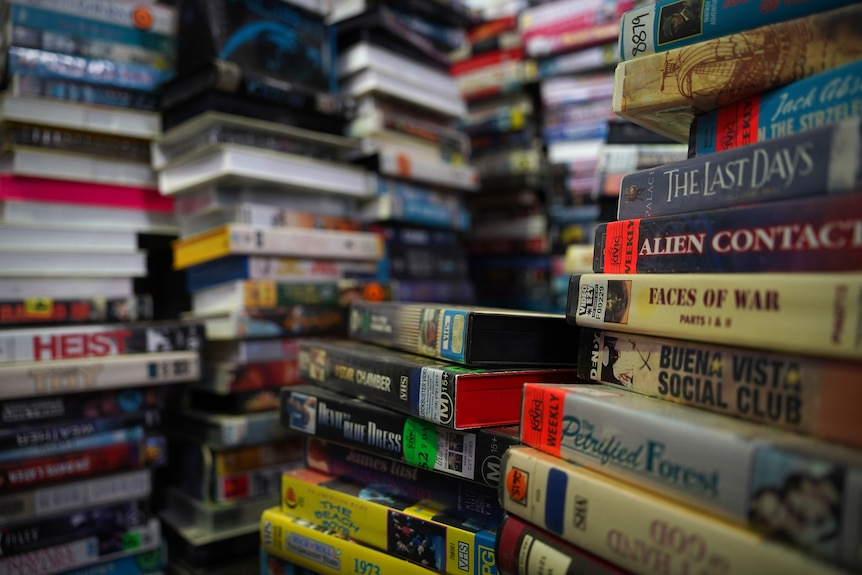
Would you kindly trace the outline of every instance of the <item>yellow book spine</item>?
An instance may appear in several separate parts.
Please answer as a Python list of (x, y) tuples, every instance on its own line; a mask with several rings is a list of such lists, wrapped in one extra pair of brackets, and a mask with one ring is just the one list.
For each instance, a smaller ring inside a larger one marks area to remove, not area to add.
[(223, 226), (173, 243), (173, 266), (175, 271), (231, 254), (231, 246), (230, 230), (228, 226)]
[(308, 521), (391, 555), (401, 557), (450, 575), (493, 573), (496, 531), (461, 527), (449, 520), (442, 523), (440, 511), (420, 504), (408, 505), (374, 489), (363, 485), (340, 481), (334, 477), (306, 468), (286, 472), (282, 477), (282, 511), (301, 519)]
[(503, 460), (505, 480), (501, 488), (501, 502), (507, 511), (615, 564), (636, 574), (690, 575), (696, 573), (750, 575), (777, 573), (784, 575), (819, 575), (845, 573), (840, 569), (816, 560), (785, 544), (765, 540), (760, 534), (655, 495), (630, 484), (567, 462), (529, 447), (518, 447), (507, 450)]
[(859, 332), (862, 296), (862, 272), (803, 274), (794, 273), (678, 274), (585, 274), (572, 276), (569, 287), (567, 319), (579, 326), (771, 350), (788, 353), (860, 360), (862, 356), (862, 336)]
[(331, 531), (318, 527), (307, 521), (287, 514), (278, 507), (273, 507), (262, 512), (260, 526), (261, 546), (264, 551), (322, 575), (350, 574), (357, 575), (430, 575), (437, 572), (342, 537)]

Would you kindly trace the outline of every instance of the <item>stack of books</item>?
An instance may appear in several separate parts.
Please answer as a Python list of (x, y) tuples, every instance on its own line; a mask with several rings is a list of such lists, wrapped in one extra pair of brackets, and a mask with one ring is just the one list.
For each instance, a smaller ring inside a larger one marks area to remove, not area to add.
[(75, 315), (77, 307), (71, 306), (68, 318), (37, 326), (8, 328), (0, 331), (0, 422), (0, 522), (3, 526), (1, 569), (4, 573), (56, 574), (79, 569), (84, 573), (132, 569), (142, 565), (154, 574), (166, 566), (167, 558), (156, 508), (158, 472), (166, 465), (168, 451), (162, 428), (163, 416), (179, 385), (200, 377), (200, 350), (204, 342), (202, 325), (173, 322), (109, 322), (102, 318), (87, 324), (87, 318)]
[[(533, 530), (569, 543), (564, 552), (549, 551), (529, 538), (501, 534), (498, 561), (519, 565), (512, 573), (539, 573), (542, 564), (572, 565), (577, 561), (606, 562), (634, 573), (684, 573), (706, 569), (737, 573), (842, 573), (859, 571), (858, 478), (862, 472), (861, 426), (854, 410), (855, 383), (862, 375), (862, 354), (857, 321), (862, 285), (859, 242), (854, 239), (862, 214), (859, 97), (849, 86), (859, 85), (858, 27), (861, 5), (776, 5), (768, 18), (759, 6), (703, 1), (657, 3), (623, 16), (620, 40), (625, 60), (617, 67), (615, 106), (634, 121), (686, 142), (691, 134), (690, 158), (623, 177), (617, 220), (600, 227), (595, 239), (593, 272), (571, 276), (566, 317), (580, 329), (578, 375), (599, 385), (525, 384), (521, 418), (522, 447), (510, 449), (504, 458), (503, 507)], [(640, 97), (651, 99), (650, 111), (634, 106)]]
[(337, 95), (335, 31), (327, 22), (329, 2), (280, 1), (246, 2), (188, 0), (178, 3), (180, 23), (176, 77), (163, 88), (163, 133), (153, 147), (152, 161), (162, 195), (174, 199), (180, 238), (172, 245), (173, 268), (184, 274), (189, 295), (185, 316), (204, 323), (209, 350), (205, 353), (201, 380), (187, 387), (181, 400), (175, 403), (165, 427), (178, 460), (167, 480), (162, 516), (173, 569), (183, 573), (236, 573), (257, 565), (259, 540), (256, 532), (261, 510), (278, 502), (279, 476), (302, 457), (297, 435), (278, 427), (278, 388), (298, 383), (297, 337), (345, 333), (348, 300), (358, 297), (389, 298), (386, 288), (374, 282), (384, 247), (379, 234), (363, 230), (356, 216), (358, 201), (374, 197), (376, 180), (367, 168), (349, 163), (361, 150), (360, 141), (341, 135), (352, 113), (352, 100)]
[(349, 340), (300, 342), (300, 373), (306, 384), (281, 390), (281, 424), (307, 437), (305, 467), (284, 474), (280, 505), (264, 512), (260, 524), (263, 566), (271, 573), (283, 573), (285, 562), (327, 574), (367, 568), (386, 573), (496, 573), (494, 545), (502, 514), (496, 493), (502, 483), (501, 458), (508, 448), (517, 445), (522, 389), (525, 381), (571, 381), (575, 375), (573, 350), (579, 330), (567, 324), (563, 315), (489, 308), (395, 302), (355, 302), (351, 303)]
[(465, 206), (465, 198), (478, 187), (476, 170), (469, 164), (470, 143), (457, 124), (466, 109), (454, 79), (448, 72), (449, 52), (463, 42), (463, 27), (470, 18), (459, 2), (409, 2), (371, 1), (337, 4), (330, 19), (338, 31), (338, 74), (342, 95), (356, 100), (357, 114), (347, 127), (347, 134), (361, 139), (363, 156), (359, 161), (376, 172), (375, 197), (360, 207), (359, 219), (383, 235), (386, 254), (378, 278), (392, 283), (393, 296), (402, 301), (472, 302), (474, 297), (462, 235), (471, 225), (470, 215)]
[(518, 26), (518, 6), (496, 7), (485, 7), (483, 20), (467, 30), (467, 45), (457, 53), (451, 70), (468, 104), (468, 114), (463, 124), (470, 137), (473, 160), (481, 178), (482, 188), (468, 203), (473, 216), (473, 225), (467, 237), (471, 274), (477, 289), (477, 302), (483, 305), (549, 311), (549, 258), (548, 227), (543, 194), (545, 160), (538, 123), (539, 105), (533, 89), (536, 76), (535, 62), (525, 54), (521, 32)]

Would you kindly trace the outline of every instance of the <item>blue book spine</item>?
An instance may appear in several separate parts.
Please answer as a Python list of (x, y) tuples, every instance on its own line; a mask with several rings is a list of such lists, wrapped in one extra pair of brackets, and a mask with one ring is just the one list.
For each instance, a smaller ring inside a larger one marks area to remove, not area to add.
[(554, 126), (546, 126), (542, 129), (544, 139), (546, 143), (571, 141), (600, 138), (606, 138), (608, 131), (608, 124), (606, 120), (602, 119), (598, 122), (576, 123), (565, 123)]
[(824, 0), (801, 2), (778, 0), (749, 1), (743, 0), (657, 0), (656, 2), (626, 12), (620, 21), (619, 52), (620, 62), (727, 35), (840, 7), (854, 4), (857, 0)]
[(789, 84), (783, 87), (736, 102), (698, 116), (695, 121), (694, 140), (691, 145), (696, 155), (709, 154), (750, 144), (775, 139), (837, 123), (845, 119), (862, 117), (862, 59)]
[(103, 447), (133, 441), (141, 441), (144, 437), (144, 427), (136, 426), (124, 429), (92, 434), (84, 437), (14, 449), (7, 449), (0, 452), (0, 462), (4, 463), (26, 459), (74, 452)]
[(598, 225), (595, 238), (593, 270), (598, 273), (743, 272), (856, 271), (862, 267), (862, 198), (858, 193), (825, 198), (807, 198), (774, 203), (757, 204), (654, 218), (622, 220)]
[(173, 72), (142, 65), (119, 63), (104, 59), (83, 58), (52, 52), (12, 46), (8, 50), (8, 68), (10, 73), (30, 74), (38, 77), (80, 81), (95, 84), (148, 92), (154, 91), (173, 76)]
[(627, 175), (621, 180), (617, 219), (647, 218), (734, 206), (742, 203), (783, 201), (795, 198), (840, 194), (862, 190), (862, 119), (856, 118), (806, 132), (668, 164)]
[(188, 290), (192, 292), (230, 281), (252, 279), (250, 275), (249, 258), (245, 256), (228, 256), (186, 268), (186, 278)]
[(160, 34), (139, 28), (120, 25), (45, 8), (26, 6), (13, 3), (10, 8), (10, 24), (63, 34), (144, 48), (172, 57), (175, 49), (175, 38), (171, 35)]

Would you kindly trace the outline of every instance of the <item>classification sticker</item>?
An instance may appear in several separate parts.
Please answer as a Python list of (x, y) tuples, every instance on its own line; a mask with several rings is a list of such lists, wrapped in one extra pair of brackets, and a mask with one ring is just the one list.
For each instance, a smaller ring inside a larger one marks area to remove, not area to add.
[(403, 447), (405, 460), (411, 465), (427, 469), (434, 469), (438, 453), (438, 434), (434, 424), (414, 418), (408, 418), (405, 423), (403, 435), (404, 440)]

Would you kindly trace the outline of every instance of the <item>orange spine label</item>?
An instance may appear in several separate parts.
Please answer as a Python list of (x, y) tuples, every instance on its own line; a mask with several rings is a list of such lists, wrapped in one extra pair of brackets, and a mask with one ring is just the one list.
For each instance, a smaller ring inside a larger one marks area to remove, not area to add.
[(558, 457), (560, 456), (561, 443), (563, 427), (563, 407), (565, 394), (551, 388), (526, 384), (524, 388), (521, 434), (522, 442), (529, 445), (538, 446), (541, 450)]
[(608, 222), (605, 231), (603, 262), (602, 273), (624, 273), (628, 274), (635, 273), (637, 268), (639, 228), (640, 219), (629, 219), (627, 220)]
[(731, 149), (753, 143), (758, 141), (757, 128), (759, 124), (760, 97), (747, 99), (732, 105), (724, 106), (718, 110), (716, 121), (716, 151)]

